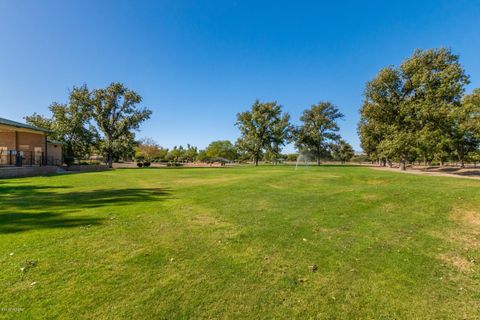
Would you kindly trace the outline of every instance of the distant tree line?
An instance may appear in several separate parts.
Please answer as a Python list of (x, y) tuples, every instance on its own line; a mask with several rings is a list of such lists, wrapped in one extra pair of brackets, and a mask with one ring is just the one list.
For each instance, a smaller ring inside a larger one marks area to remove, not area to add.
[(277, 102), (265, 102), (255, 101), (250, 110), (238, 113), (236, 125), (242, 134), (235, 144), (227, 140), (212, 141), (203, 151), (192, 145), (176, 146), (171, 149), (163, 148), (152, 139), (146, 138), (139, 141), (135, 140), (135, 132), (143, 121), (150, 117), (151, 110), (137, 106), (143, 101), (140, 95), (119, 83), (113, 83), (106, 88), (89, 90), (86, 85), (71, 89), (67, 103), (52, 103), (49, 108), (51, 117), (35, 114), (25, 117), (27, 123), (51, 130), (50, 139), (64, 142), (64, 157), (67, 164), (77, 159), (85, 159), (94, 155), (102, 157), (111, 166), (114, 161), (125, 159), (135, 159), (140, 162), (166, 162), (173, 165), (185, 162), (218, 162), (223, 163), (252, 161), (257, 166), (260, 160), (277, 164), (284, 161), (296, 161), (297, 156), (282, 154), (283, 146), (293, 142), (301, 154), (310, 154), (320, 165), (321, 159), (347, 162), (353, 155), (353, 148), (339, 136), (337, 120), (343, 118), (337, 107), (329, 102), (321, 102), (304, 111), (300, 126), (295, 126), (290, 123), (290, 117)]
[(150, 138), (138, 141), (135, 148), (135, 160), (142, 162), (164, 162), (172, 165), (176, 165), (186, 162), (203, 162), (207, 163), (218, 162), (222, 164), (230, 162), (244, 162), (251, 161), (257, 166), (261, 160), (275, 164), (286, 161), (297, 161), (298, 154), (282, 154), (282, 148), (289, 143), (294, 143), (301, 154), (307, 154), (320, 165), (321, 159), (339, 161), (343, 163), (348, 162), (355, 154), (350, 144), (343, 140), (338, 133), (339, 129), (337, 121), (343, 117), (336, 106), (329, 102), (321, 102), (304, 111), (300, 119), (301, 125), (295, 126), (290, 123), (290, 117), (277, 102), (261, 102), (256, 100), (249, 111), (238, 113), (236, 125), (239, 129), (241, 135), (234, 144), (228, 140), (219, 140), (211, 142), (205, 149), (201, 150), (192, 145), (182, 146), (176, 146), (171, 149), (164, 148)]
[(181, 146), (175, 146), (171, 149), (163, 148), (152, 139), (150, 138), (146, 138), (139, 141), (135, 149), (135, 158), (137, 161), (148, 162), (165, 162), (174, 165), (189, 162), (195, 162), (195, 161), (208, 163), (219, 162), (223, 164), (230, 162), (240, 161), (241, 158), (236, 147), (230, 141), (226, 140), (213, 141), (203, 150), (198, 150), (198, 148), (189, 144), (185, 147)]
[(459, 57), (446, 48), (422, 51), (418, 50), (398, 67), (388, 67), (383, 69), (366, 85), (363, 104), (360, 111), (361, 119), (358, 128), (362, 148), (371, 159), (384, 166), (396, 162), (400, 163), (400, 169), (405, 170), (406, 164), (420, 161), (427, 165), (436, 162), (442, 165), (447, 161), (456, 161), (463, 167), (465, 162), (480, 162), (480, 89), (475, 89), (469, 94), (465, 94), (465, 86), (469, 83), (469, 79), (459, 62)]
[(322, 159), (337, 160), (344, 162), (349, 161), (354, 155), (353, 149), (346, 141), (342, 140), (339, 134), (338, 120), (344, 117), (339, 111), (338, 107), (329, 102), (321, 102), (304, 111), (300, 119), (301, 123), (298, 127), (291, 124), (289, 114), (283, 111), (281, 106), (275, 102), (262, 103), (256, 100), (250, 110), (237, 114), (237, 125), (240, 131), (241, 135), (236, 144), (240, 152), (246, 157), (251, 159), (256, 166), (262, 158), (271, 161), (275, 164), (283, 158), (281, 154), (282, 147), (293, 142), (301, 154), (311, 154), (319, 166)]
[[(289, 114), (276, 102), (255, 101), (249, 110), (237, 114), (236, 125), (241, 133), (235, 144), (227, 140), (212, 141), (203, 151), (192, 145), (174, 147), (169, 150), (160, 146), (151, 139), (135, 140), (135, 132), (143, 121), (150, 117), (151, 110), (139, 106), (143, 97), (119, 83), (113, 83), (105, 88), (89, 90), (86, 85), (71, 89), (67, 103), (55, 103), (50, 104), (51, 117), (46, 117), (35, 113), (25, 118), (28, 124), (51, 130), (50, 139), (63, 142), (65, 159), (67, 163), (76, 158), (85, 158), (93, 155), (102, 156), (111, 167), (115, 160), (134, 158), (140, 161), (161, 161), (175, 164), (183, 162), (240, 162), (251, 161), (257, 166), (261, 160), (276, 164), (283, 161), (296, 161), (299, 155), (308, 157), (320, 165), (322, 160), (350, 161), (354, 155), (353, 147), (340, 137), (338, 123), (344, 116), (335, 105), (325, 100), (313, 105), (302, 113), (299, 125), (291, 125)], [(475, 89), (469, 94), (465, 94), (465, 88), (470, 82), (459, 62), (459, 57), (446, 48), (422, 51), (418, 50), (398, 67), (389, 66), (383, 69), (366, 85), (358, 130), (362, 147), (368, 159), (384, 166), (397, 161), (404, 170), (407, 163), (422, 162), (427, 165), (436, 162), (442, 165), (447, 161), (459, 162), (463, 166), (465, 162), (480, 162), (480, 89)], [(299, 153), (287, 155), (282, 154), (283, 147), (292, 142)]]

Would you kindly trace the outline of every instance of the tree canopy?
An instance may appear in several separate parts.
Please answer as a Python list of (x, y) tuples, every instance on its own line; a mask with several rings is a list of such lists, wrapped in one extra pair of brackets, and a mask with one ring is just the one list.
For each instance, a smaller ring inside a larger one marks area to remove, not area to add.
[(251, 110), (237, 114), (237, 120), (236, 124), (240, 130), (241, 136), (237, 141), (237, 145), (241, 151), (246, 152), (253, 160), (256, 166), (265, 151), (270, 151), (279, 154), (283, 145), (284, 145), (289, 137), (290, 126), (288, 113), (284, 113), (281, 106), (275, 102), (262, 103), (257, 99), (252, 106)]
[(138, 105), (142, 101), (142, 97), (134, 91), (130, 90), (120, 83), (112, 83), (107, 88), (101, 89), (96, 89), (89, 93), (82, 101), (84, 106), (92, 109), (92, 116), (102, 136), (102, 140), (100, 145), (100, 149), (106, 156), (108, 165), (112, 167), (114, 157), (126, 152), (126, 146), (129, 150), (134, 138), (133, 131), (138, 129), (140, 124), (149, 118), (151, 114), (150, 110), (146, 108), (139, 108)]
[(337, 144), (333, 144), (331, 145), (332, 155), (333, 160), (340, 161), (343, 163), (350, 161), (353, 157), (355, 153), (351, 145), (345, 141), (341, 139)]
[[(473, 116), (462, 100), (465, 86), (469, 80), (459, 62), (459, 57), (447, 49), (442, 48), (423, 51), (417, 50), (397, 68), (389, 67), (382, 69), (375, 78), (367, 83), (364, 94), (364, 101), (360, 111), (361, 117), (358, 130), (362, 147), (369, 156), (376, 158), (384, 164), (393, 161), (400, 161), (400, 169), (405, 169), (406, 162), (422, 159), (426, 164), (437, 158), (441, 163), (448, 157), (455, 154), (462, 164), (469, 149), (476, 149), (478, 143), (468, 138), (467, 131), (472, 132), (461, 124)], [(471, 143), (471, 148), (466, 148), (468, 139)]]
[(91, 149), (94, 145), (98, 135), (97, 131), (90, 121), (92, 114), (90, 106), (81, 103), (88, 95), (88, 90), (86, 86), (75, 87), (70, 91), (68, 103), (59, 103), (55, 102), (50, 105), (49, 109), (53, 115), (49, 118), (34, 113), (33, 115), (25, 117), (27, 123), (50, 130), (50, 138), (64, 143), (64, 150), (66, 158), (78, 158), (90, 153)]
[(237, 159), (237, 151), (234, 145), (228, 140), (218, 140), (210, 143), (205, 150), (205, 155), (207, 160), (212, 161), (219, 158), (226, 159), (232, 161)]
[(339, 141), (340, 137), (338, 133), (339, 129), (337, 121), (345, 116), (338, 110), (338, 107), (329, 102), (321, 102), (304, 111), (300, 119), (302, 123), (295, 131), (295, 144), (300, 151), (314, 154), (318, 165), (321, 163), (321, 158), (323, 154), (327, 153), (331, 144)]

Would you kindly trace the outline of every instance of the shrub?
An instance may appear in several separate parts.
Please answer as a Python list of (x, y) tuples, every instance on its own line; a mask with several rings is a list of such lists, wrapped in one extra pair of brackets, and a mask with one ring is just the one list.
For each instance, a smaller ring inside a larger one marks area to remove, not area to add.
[(151, 163), (147, 161), (143, 163), (143, 166), (146, 167), (150, 167)]
[(73, 157), (69, 156), (64, 156), (64, 160), (65, 164), (69, 165), (73, 165), (75, 161), (75, 159)]
[(292, 162), (297, 161), (298, 155), (299, 154), (288, 154), (287, 157), (287, 161), (291, 161)]
[(176, 167), (183, 166), (183, 165), (182, 163), (174, 162), (168, 162), (167, 165), (169, 167)]
[(137, 162), (137, 166), (140, 168), (144, 167), (143, 166), (143, 163), (141, 162)]

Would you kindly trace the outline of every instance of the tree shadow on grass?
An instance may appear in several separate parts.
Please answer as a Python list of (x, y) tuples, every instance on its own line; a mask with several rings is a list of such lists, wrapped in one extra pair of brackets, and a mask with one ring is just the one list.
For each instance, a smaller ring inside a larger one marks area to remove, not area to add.
[(46, 212), (41, 212), (37, 213), (0, 213), (0, 234), (17, 233), (32, 230), (47, 229), (80, 227), (84, 226), (99, 225), (106, 218), (95, 218), (83, 216), (77, 217), (68, 217), (63, 214)]
[(476, 176), (480, 176), (480, 168), (443, 168), (438, 170), (440, 172), (448, 173), (463, 176), (471, 176), (475, 177)]
[(167, 189), (150, 188), (100, 189), (88, 191), (65, 191), (68, 187), (50, 187), (27, 185), (18, 185), (0, 184), (0, 234), (20, 232), (37, 229), (60, 228), (68, 228), (102, 224), (106, 217), (84, 215), (80, 216), (73, 213), (87, 209), (103, 207), (123, 207), (135, 204), (157, 202), (167, 199), (170, 193)]

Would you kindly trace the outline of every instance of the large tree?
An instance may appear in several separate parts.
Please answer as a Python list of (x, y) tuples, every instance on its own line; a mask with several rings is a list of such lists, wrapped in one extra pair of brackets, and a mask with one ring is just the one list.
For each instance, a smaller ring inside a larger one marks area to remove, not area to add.
[(396, 160), (400, 161), (400, 169), (405, 170), (407, 160), (421, 159), (429, 163), (434, 157), (440, 158), (452, 148), (452, 118), (448, 116), (455, 110), (461, 107), (460, 100), (468, 79), (458, 61), (458, 57), (445, 48), (424, 51), (418, 50), (409, 58), (403, 62), (399, 68), (389, 67), (381, 70), (377, 76), (367, 84), (364, 94), (365, 98), (361, 110), (361, 118), (359, 126), (359, 132), (362, 147), (369, 155), (384, 161)]
[(133, 140), (133, 131), (138, 129), (141, 123), (150, 117), (151, 111), (146, 108), (139, 108), (138, 105), (142, 101), (142, 97), (134, 91), (130, 90), (120, 83), (112, 83), (106, 88), (93, 90), (88, 96), (82, 100), (85, 105), (91, 108), (93, 117), (99, 130), (102, 134), (102, 142), (100, 145), (100, 149), (105, 155), (110, 168), (112, 165), (114, 158), (123, 155), (127, 152), (131, 152), (130, 148), (125, 149), (125, 143)]
[(260, 103), (257, 99), (252, 106), (251, 110), (237, 114), (237, 120), (236, 124), (240, 130), (241, 136), (237, 141), (237, 146), (243, 151), (249, 154), (253, 160), (257, 167), (262, 155), (266, 150), (275, 149), (278, 153), (281, 147), (285, 142), (289, 116), (288, 114), (282, 112), (281, 106), (275, 102)]
[(463, 96), (461, 107), (453, 109), (450, 114), (452, 124), (451, 133), (452, 142), (454, 153), (463, 168), (465, 160), (468, 156), (475, 155), (478, 150), (480, 143), (480, 89), (476, 89), (470, 94)]
[(338, 107), (329, 102), (321, 102), (304, 111), (300, 119), (302, 121), (302, 125), (295, 129), (295, 144), (301, 152), (306, 152), (314, 154), (318, 165), (320, 165), (322, 155), (326, 153), (331, 143), (338, 141), (341, 137), (338, 133), (339, 129), (337, 121), (343, 118), (343, 114), (339, 111)]
[(198, 148), (189, 144), (187, 144), (187, 147), (185, 151), (185, 160), (188, 162), (194, 162), (196, 159), (198, 155)]
[(168, 149), (162, 148), (156, 141), (151, 138), (144, 138), (138, 142), (138, 146), (135, 149), (135, 159), (141, 160), (152, 161), (152, 160), (165, 158), (166, 154), (168, 153)]
[(275, 117), (271, 125), (271, 131), (270, 143), (268, 147), (268, 150), (272, 157), (273, 163), (277, 164), (278, 160), (281, 156), (282, 147), (287, 143), (289, 143), (293, 137), (293, 133), (294, 129), (290, 122), (290, 116), (288, 113), (284, 113)]
[(228, 140), (217, 140), (219, 141), (214, 141), (209, 144), (205, 150), (205, 158), (211, 161), (220, 158), (226, 159), (231, 161), (236, 160), (237, 156), (237, 151), (234, 145)]
[(465, 86), (468, 82), (468, 78), (459, 62), (459, 57), (447, 49), (442, 48), (422, 51), (417, 49), (412, 56), (402, 63), (400, 67), (403, 79), (403, 89), (405, 96), (405, 110), (407, 122), (407, 128), (416, 133), (415, 138), (416, 157), (425, 162), (429, 162), (444, 151), (450, 151), (449, 143), (452, 139), (450, 128), (454, 125), (455, 120), (447, 115), (462, 109), (461, 100)]
[(186, 151), (183, 146), (180, 145), (179, 147), (175, 146), (170, 150), (169, 151), (167, 155), (167, 160), (168, 160), (176, 164), (177, 163), (180, 161), (183, 161), (186, 157)]
[(27, 123), (50, 130), (51, 132), (49, 135), (51, 139), (60, 141), (64, 143), (64, 150), (66, 158), (82, 158), (89, 154), (97, 136), (95, 128), (90, 124), (91, 116), (91, 107), (87, 104), (82, 103), (88, 97), (89, 93), (86, 86), (75, 87), (70, 91), (68, 103), (59, 103), (55, 102), (51, 104), (49, 108), (52, 114), (51, 118), (44, 117), (35, 113), (31, 116), (25, 117)]
[(411, 152), (410, 144), (413, 139), (412, 132), (404, 130), (407, 125), (407, 120), (405, 116), (405, 102), (402, 77), (401, 72), (391, 67), (388, 67), (381, 70), (375, 78), (367, 83), (364, 95), (365, 99), (360, 111), (361, 117), (359, 128), (359, 133), (362, 146), (369, 156), (378, 159), (383, 165), (392, 159), (397, 159), (404, 163)]
[(354, 155), (355, 154), (352, 146), (347, 142), (341, 139), (338, 143), (334, 144), (331, 146), (332, 154), (332, 158), (335, 160), (340, 161), (343, 163), (350, 161)]

